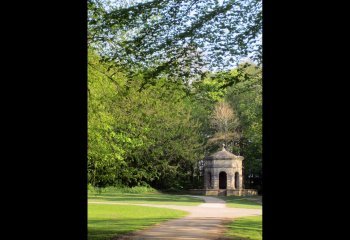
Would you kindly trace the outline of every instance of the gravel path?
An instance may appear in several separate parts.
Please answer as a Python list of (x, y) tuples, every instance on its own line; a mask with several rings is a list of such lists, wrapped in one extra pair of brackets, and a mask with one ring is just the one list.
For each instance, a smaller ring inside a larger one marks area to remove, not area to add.
[(263, 210), (259, 209), (226, 208), (225, 201), (214, 197), (201, 196), (192, 196), (195, 197), (201, 198), (206, 202), (196, 206), (187, 206), (165, 205), (141, 204), (132, 204), (137, 205), (183, 210), (189, 212), (190, 214), (183, 218), (164, 222), (145, 230), (137, 231), (129, 235), (118, 237), (117, 240), (132, 240), (155, 239), (162, 239), (185, 240), (189, 239), (193, 240), (206, 239), (219, 239), (225, 230), (223, 223), (226, 221), (239, 217), (261, 215)]

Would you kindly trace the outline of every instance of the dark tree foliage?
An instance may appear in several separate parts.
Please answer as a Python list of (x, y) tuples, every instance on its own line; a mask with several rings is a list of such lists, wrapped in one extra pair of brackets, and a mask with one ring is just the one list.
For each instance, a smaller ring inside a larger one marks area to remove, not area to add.
[(145, 79), (151, 79), (162, 73), (173, 79), (181, 79), (185, 81), (208, 70), (230, 68), (242, 57), (248, 57), (260, 63), (261, 56), (262, 0), (161, 0), (139, 1), (119, 1), (108, 3), (97, 0), (89, 0), (89, 44), (99, 50), (101, 56), (106, 59), (115, 61), (119, 66), (124, 65), (134, 74), (141, 70), (145, 73)]

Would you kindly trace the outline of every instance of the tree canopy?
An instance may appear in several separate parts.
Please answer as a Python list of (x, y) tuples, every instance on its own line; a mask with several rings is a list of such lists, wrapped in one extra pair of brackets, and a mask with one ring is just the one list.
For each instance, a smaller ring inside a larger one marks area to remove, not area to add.
[(125, 66), (129, 71), (134, 72), (144, 71), (147, 79), (163, 74), (186, 82), (191, 77), (202, 74), (207, 71), (231, 68), (243, 57), (249, 57), (259, 63), (261, 62), (262, 4), (261, 0), (160, 0), (138, 1), (123, 1), (109, 2), (98, 0), (89, 0), (89, 44), (99, 49), (101, 56)]

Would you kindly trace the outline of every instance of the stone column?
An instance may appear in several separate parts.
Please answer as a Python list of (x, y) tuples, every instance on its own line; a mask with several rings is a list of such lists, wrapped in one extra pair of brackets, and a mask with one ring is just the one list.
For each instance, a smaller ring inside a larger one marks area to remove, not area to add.
[(219, 178), (218, 174), (214, 174), (212, 175), (213, 183), (213, 187), (214, 189), (218, 189), (219, 187)]
[(207, 189), (208, 189), (208, 178), (207, 180), (208, 176), (208, 173), (206, 169), (205, 168), (204, 175), (204, 188)]
[(228, 174), (227, 172), (227, 181), (226, 186), (227, 184), (227, 189), (231, 189), (232, 188), (231, 183), (232, 179), (231, 178), (231, 174)]
[(242, 189), (243, 187), (242, 188), (243, 184), (243, 182), (242, 169), (239, 174), (239, 189)]
[(236, 189), (235, 186), (235, 177), (233, 174), (232, 179), (232, 189)]
[[(210, 170), (207, 172), (207, 174), (208, 182), (207, 180), (208, 185), (208, 189), (212, 189), (213, 182), (213, 178), (212, 169), (208, 169)], [(209, 176), (210, 173), (210, 178)]]

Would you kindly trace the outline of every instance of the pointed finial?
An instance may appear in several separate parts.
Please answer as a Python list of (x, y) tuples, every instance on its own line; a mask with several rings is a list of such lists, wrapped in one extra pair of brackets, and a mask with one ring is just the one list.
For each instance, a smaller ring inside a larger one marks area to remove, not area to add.
[(225, 148), (225, 144), (223, 142), (222, 146), (223, 144), (222, 151), (223, 151), (227, 150)]

